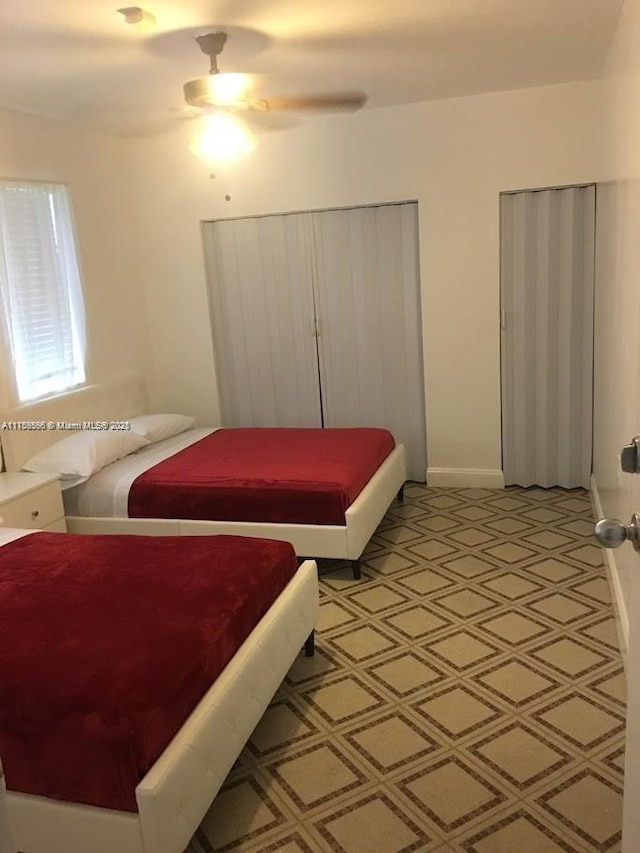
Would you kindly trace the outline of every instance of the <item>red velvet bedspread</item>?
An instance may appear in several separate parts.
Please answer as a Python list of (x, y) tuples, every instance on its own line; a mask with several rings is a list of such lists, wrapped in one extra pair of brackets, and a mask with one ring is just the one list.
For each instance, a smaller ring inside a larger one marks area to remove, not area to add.
[(8, 789), (121, 810), (136, 811), (134, 790), (220, 672), (295, 573), (298, 564), (289, 543), (227, 536), (190, 537), (92, 536), (38, 532), (0, 547), (0, 748)]
[(153, 467), (135, 480), (129, 492), (128, 512), (130, 517), (345, 525), (345, 512), (395, 446), (392, 435), (387, 430), (372, 428), (335, 429), (242, 428), (219, 430)]

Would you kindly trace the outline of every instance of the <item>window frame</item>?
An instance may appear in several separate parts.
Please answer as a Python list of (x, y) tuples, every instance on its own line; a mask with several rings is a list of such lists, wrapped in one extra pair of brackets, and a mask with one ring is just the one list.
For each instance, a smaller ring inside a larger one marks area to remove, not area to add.
[[(7, 379), (11, 386), (10, 395), (20, 404), (66, 393), (87, 384), (85, 314), (85, 304), (78, 244), (70, 186), (63, 181), (0, 177), (0, 307), (3, 311), (0, 326), (1, 343), (11, 367)], [(19, 222), (19, 198), (14, 200), (15, 210), (8, 210), (11, 189), (39, 191), (29, 206), (29, 200), (25, 199), (25, 215), (34, 218), (30, 223)], [(20, 276), (30, 264), (27, 249), (29, 241), (38, 245), (36, 262), (27, 274)], [(40, 332), (47, 346), (38, 352), (29, 339), (30, 334)], [(39, 329), (34, 315), (38, 310), (45, 317)], [(47, 360), (52, 366), (48, 373), (37, 374)], [(29, 293), (30, 286), (38, 288), (36, 293)], [(12, 226), (17, 231), (12, 235), (7, 233)], [(33, 273), (33, 282), (26, 277)]]

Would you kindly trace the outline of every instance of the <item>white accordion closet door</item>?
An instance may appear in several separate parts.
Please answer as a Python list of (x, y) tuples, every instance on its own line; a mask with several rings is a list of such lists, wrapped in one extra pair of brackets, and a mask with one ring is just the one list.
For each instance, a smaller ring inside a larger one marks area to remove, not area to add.
[(374, 426), (388, 428), (407, 451), (407, 478), (424, 481), (426, 472), (426, 437), (420, 297), (417, 202), (313, 212), (314, 275), (324, 424), (329, 427)]
[(595, 186), (585, 186), (501, 195), (501, 261), (503, 466), (506, 485), (589, 488), (592, 458), (592, 416)]
[(426, 439), (420, 297), (417, 202), (287, 214), (203, 223), (203, 236), (213, 339), (224, 426), (273, 426), (384, 427), (407, 449), (407, 477), (423, 482), (426, 474)]
[(203, 241), (208, 284), (211, 321), (224, 426), (280, 426), (321, 427), (320, 398), (311, 273), (310, 219), (308, 215), (281, 215), (203, 223)]

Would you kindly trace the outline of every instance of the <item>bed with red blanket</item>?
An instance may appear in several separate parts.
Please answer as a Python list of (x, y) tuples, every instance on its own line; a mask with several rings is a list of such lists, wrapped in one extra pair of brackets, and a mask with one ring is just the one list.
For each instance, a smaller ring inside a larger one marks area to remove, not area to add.
[(229, 536), (183, 537), (89, 536), (0, 529), (0, 619), (0, 747), (9, 793), (9, 810), (16, 842), (22, 853), (73, 853), (85, 850), (126, 853), (181, 853), (237, 756), (305, 640), (310, 654), (317, 607), (317, 585), (314, 563), (299, 565), (290, 543)]
[(246, 428), (242, 429), (191, 430), (147, 447), (102, 469), (87, 482), (64, 492), (68, 528), (76, 532), (129, 532), (191, 534), (218, 532), (277, 538), (291, 542), (300, 556), (345, 558), (352, 561), (356, 578), (360, 576), (359, 557), (394, 497), (404, 486), (404, 453), (387, 430), (363, 428), (335, 429)]
[[(352, 561), (356, 578), (360, 576), (360, 556), (396, 495), (400, 496), (406, 475), (404, 449), (386, 429), (332, 429), (247, 428), (243, 429), (191, 430), (154, 443), (104, 467), (82, 484), (64, 491), (68, 531), (82, 533), (135, 533), (166, 535), (203, 535), (219, 533), (278, 539), (291, 542), (298, 556), (345, 559)], [(42, 423), (124, 420), (146, 411), (143, 386), (136, 378), (101, 386), (93, 386), (54, 398), (26, 404), (3, 414), (6, 420)], [(61, 437), (55, 432), (33, 430), (2, 433), (7, 470), (19, 470), (35, 453)]]
[(388, 430), (366, 428), (346, 429), (241, 428), (215, 430), (138, 475), (131, 485), (128, 497), (128, 516), (134, 518), (166, 518), (329, 525), (345, 525), (345, 512), (396, 446)]

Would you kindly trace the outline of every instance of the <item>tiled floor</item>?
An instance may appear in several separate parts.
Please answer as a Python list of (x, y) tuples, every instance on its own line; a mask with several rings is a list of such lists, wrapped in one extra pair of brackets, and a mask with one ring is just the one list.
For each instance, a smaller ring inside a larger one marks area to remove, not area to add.
[(352, 581), (349, 569), (339, 563), (322, 567), (321, 610), (315, 659), (298, 658), (189, 847), (189, 853), (228, 851), (303, 853), (403, 853), (410, 851), (457, 851), (467, 853), (575, 853), (619, 850), (624, 732), (624, 675), (601, 552), (592, 539), (593, 520), (587, 493), (561, 490), (443, 490), (409, 484), (404, 505), (394, 504), (367, 550), (362, 582)]

